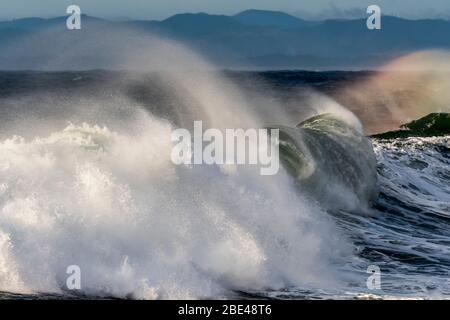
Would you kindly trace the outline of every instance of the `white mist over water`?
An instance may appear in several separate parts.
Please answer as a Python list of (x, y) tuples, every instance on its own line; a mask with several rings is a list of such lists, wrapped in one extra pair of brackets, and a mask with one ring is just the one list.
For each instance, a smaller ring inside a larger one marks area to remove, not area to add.
[[(277, 176), (263, 177), (257, 168), (241, 166), (233, 168), (206, 165), (189, 167), (173, 165), (170, 159), (172, 145), (170, 134), (179, 125), (188, 125), (191, 119), (202, 120), (216, 128), (261, 127), (265, 123), (256, 114), (257, 106), (251, 106), (237, 88), (214, 72), (214, 68), (182, 46), (151, 38), (129, 37), (125, 46), (120, 34), (98, 37), (99, 43), (91, 36), (68, 56), (76, 56), (78, 50), (106, 54), (112, 42), (115, 48), (134, 48), (114, 52), (114, 57), (120, 56), (118, 67), (146, 71), (157, 70), (162, 82), (170, 83), (169, 92), (183, 101), (194, 101), (189, 105), (175, 106), (177, 124), (151, 114), (140, 107), (123, 105), (126, 99), (119, 100), (121, 105), (109, 109), (98, 100), (95, 106), (75, 103), (42, 121), (42, 134), (24, 139), (32, 128), (20, 126), (1, 133), (9, 138), (0, 141), (0, 290), (14, 292), (64, 292), (68, 265), (79, 265), (82, 273), (81, 284), (83, 294), (153, 299), (158, 298), (192, 298), (225, 296), (228, 290), (251, 290), (280, 289), (293, 286), (334, 286), (340, 282), (333, 264), (350, 255), (351, 247), (323, 210), (294, 187), (291, 179), (282, 169)], [(75, 123), (54, 130), (65, 119)], [(57, 69), (70, 64), (70, 59), (63, 64), (59, 59)], [(24, 125), (28, 116), (25, 111), (20, 116)]]

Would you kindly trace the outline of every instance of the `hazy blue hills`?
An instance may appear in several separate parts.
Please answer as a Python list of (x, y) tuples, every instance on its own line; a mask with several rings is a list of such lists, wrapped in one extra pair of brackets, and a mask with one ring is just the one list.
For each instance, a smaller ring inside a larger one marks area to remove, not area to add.
[(307, 21), (282, 12), (276, 11), (269, 11), (250, 9), (237, 14), (231, 17), (244, 25), (255, 27), (272, 27), (284, 29), (293, 28), (316, 24), (316, 22)]
[[(13, 29), (32, 30), (37, 31), (41, 29), (56, 27), (60, 27), (65, 28), (66, 24), (67, 17), (57, 17), (48, 19), (38, 18), (30, 17), (32, 18), (26, 18), (16, 19), (5, 21), (0, 21), (0, 30), (9, 29)], [(106, 20), (101, 19), (85, 15), (82, 15), (83, 22), (90, 24), (95, 23), (113, 23)]]
[(244, 27), (239, 22), (232, 18), (224, 15), (209, 15), (204, 13), (192, 14), (188, 13), (186, 14), (179, 14), (171, 17), (161, 22), (161, 26), (173, 32), (174, 34), (179, 35), (196, 36), (230, 34), (230, 33), (243, 31)]
[[(248, 10), (232, 16), (197, 13), (178, 14), (161, 21), (130, 21), (114, 22), (87, 16), (83, 16), (80, 38), (94, 29), (99, 30), (103, 28), (130, 28), (180, 41), (195, 49), (213, 61), (225, 67), (274, 68), (311, 68), (315, 69), (368, 68), (381, 64), (394, 57), (418, 50), (433, 49), (450, 49), (450, 21), (433, 19), (411, 20), (388, 16), (382, 17), (382, 30), (367, 30), (365, 19), (312, 21), (307, 21), (282, 12), (255, 10)], [(47, 28), (65, 28), (65, 16), (51, 19), (29, 18), (0, 22), (0, 57), (6, 58), (2, 51), (9, 45)], [(57, 47), (58, 39), (48, 39)]]

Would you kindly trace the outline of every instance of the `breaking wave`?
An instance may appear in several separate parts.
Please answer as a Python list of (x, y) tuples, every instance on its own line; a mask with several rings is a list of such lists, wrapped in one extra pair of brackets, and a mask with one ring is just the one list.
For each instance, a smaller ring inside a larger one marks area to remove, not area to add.
[(64, 292), (67, 266), (78, 265), (82, 271), (82, 293), (87, 295), (145, 298), (190, 298), (224, 296), (228, 290), (247, 290), (278, 289), (293, 286), (319, 284), (325, 287), (338, 280), (331, 266), (332, 261), (341, 259), (349, 253), (348, 243), (340, 238), (329, 218), (322, 209), (298, 193), (285, 171), (269, 179), (260, 175), (254, 168), (217, 166), (177, 167), (170, 162), (171, 124), (148, 115), (142, 131), (137, 135), (114, 132), (105, 127), (72, 125), (47, 137), (28, 140), (15, 136), (0, 142), (0, 286), (4, 292)]

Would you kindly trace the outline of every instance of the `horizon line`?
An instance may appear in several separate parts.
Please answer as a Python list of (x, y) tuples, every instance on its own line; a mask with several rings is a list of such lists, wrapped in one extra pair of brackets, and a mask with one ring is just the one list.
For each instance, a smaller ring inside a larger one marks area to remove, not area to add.
[[(354, 16), (352, 17), (335, 17), (337, 18), (330, 17), (314, 19), (304, 18), (294, 14), (279, 10), (270, 10), (254, 9), (250, 8), (250, 9), (243, 10), (233, 14), (208, 13), (204, 11), (190, 12), (182, 12), (173, 14), (161, 19), (130, 18), (128, 17), (104, 17), (82, 12), (82, 16), (103, 20), (110, 22), (130, 22), (135, 21), (158, 22), (162, 22), (173, 17), (180, 15), (198, 15), (203, 14), (211, 16), (223, 16), (232, 18), (239, 14), (250, 11), (257, 11), (269, 13), (281, 13), (306, 22), (320, 22), (340, 20), (347, 21), (367, 19), (363, 14), (359, 17)], [(0, 22), (10, 22), (27, 19), (35, 19), (50, 20), (59, 18), (68, 17), (68, 13), (67, 15), (47, 16), (26, 16), (10, 18), (0, 17)], [(412, 21), (431, 20), (450, 21), (450, 17), (420, 17), (415, 18), (402, 16), (388, 13), (389, 14), (382, 14), (382, 17), (390, 17), (405, 20)]]

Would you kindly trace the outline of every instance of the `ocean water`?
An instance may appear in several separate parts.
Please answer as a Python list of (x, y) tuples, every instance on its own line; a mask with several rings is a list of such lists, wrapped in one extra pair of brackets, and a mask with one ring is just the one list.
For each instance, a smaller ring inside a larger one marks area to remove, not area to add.
[[(378, 74), (371, 72), (228, 72), (220, 75), (168, 76), (157, 73), (145, 74), (99, 71), (80, 72), (0, 72), (0, 293), (0, 299), (77, 299), (122, 298), (148, 299), (209, 298), (340, 299), (394, 298), (441, 299), (450, 296), (450, 230), (450, 136), (382, 140), (363, 136), (396, 127), (397, 123), (374, 119), (390, 119), (388, 104), (368, 113), (358, 99), (342, 95), (343, 90)], [(297, 180), (284, 168), (274, 177), (263, 177), (252, 167), (203, 166), (177, 167), (170, 162), (170, 132), (177, 127), (191, 128), (193, 120), (202, 120), (216, 128), (282, 126), (293, 132), (300, 122), (326, 112), (339, 122), (319, 131), (310, 124), (297, 137), (312, 154), (308, 164), (313, 164), (317, 173), (307, 180)], [(81, 290), (72, 292), (65, 287), (68, 265), (78, 265), (82, 271)], [(370, 290), (367, 286), (370, 265), (380, 269), (380, 288)]]

